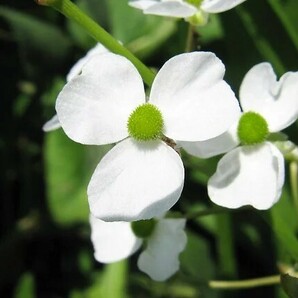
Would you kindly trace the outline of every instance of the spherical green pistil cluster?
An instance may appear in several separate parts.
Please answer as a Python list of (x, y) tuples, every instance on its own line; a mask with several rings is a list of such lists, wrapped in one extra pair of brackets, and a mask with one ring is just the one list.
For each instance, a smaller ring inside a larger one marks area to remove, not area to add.
[(253, 112), (247, 112), (242, 115), (239, 121), (237, 131), (240, 142), (244, 145), (253, 145), (261, 143), (265, 141), (269, 135), (269, 131), (267, 122), (266, 121), (262, 116), (257, 113)]
[(152, 219), (148, 220), (143, 220), (132, 222), (131, 221), (131, 226), (132, 230), (137, 237), (142, 238), (147, 238), (152, 235), (153, 232), (156, 225), (156, 221), (155, 219)]
[(162, 135), (163, 126), (164, 126), (162, 115), (158, 108), (151, 104), (146, 103), (139, 106), (133, 111), (128, 120), (128, 124), (127, 124), (129, 135), (133, 138), (138, 141), (145, 141), (154, 140), (160, 138)]

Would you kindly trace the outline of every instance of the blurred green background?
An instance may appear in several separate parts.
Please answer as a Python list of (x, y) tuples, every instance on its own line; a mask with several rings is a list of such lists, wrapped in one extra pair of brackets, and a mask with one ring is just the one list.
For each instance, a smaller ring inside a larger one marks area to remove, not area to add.
[[(61, 129), (54, 132), (44, 133), (41, 126), (55, 113), (54, 106), (57, 95), (65, 83), (65, 78), (72, 65), (96, 43), (81, 28), (52, 9), (36, 5), (33, 0), (0, 0), (1, 97), (0, 146), (1, 167), (0, 192), (0, 297), (28, 298), (33, 297), (49, 298), (68, 297), (72, 298), (187, 297), (261, 297), (284, 298), (288, 297), (278, 285), (246, 290), (223, 291), (208, 288), (207, 282), (212, 279), (243, 279), (278, 274), (278, 263), (294, 264), (297, 244), (297, 215), (293, 207), (289, 184), (286, 183), (281, 201), (269, 212), (261, 212), (249, 210), (200, 217), (187, 223), (188, 246), (181, 256), (181, 270), (166, 283), (153, 282), (136, 268), (137, 254), (128, 260), (105, 266), (95, 262), (89, 237), (88, 208), (86, 189), (90, 177), (98, 162), (110, 146), (83, 146), (68, 139)], [(270, 61), (280, 77), (285, 71), (298, 71), (298, 0), (247, 0), (244, 4), (230, 11), (211, 17), (208, 26), (198, 29), (197, 41), (199, 50), (213, 51), (221, 58), (226, 66), (226, 79), (237, 93), (244, 74), (254, 65), (260, 62)], [(122, 42), (148, 65), (159, 69), (168, 58), (184, 51), (188, 26), (185, 22), (144, 15), (139, 11), (129, 7), (126, 0), (77, 0), (76, 4)], [(174, 209), (180, 211), (204, 210), (213, 207), (207, 196), (205, 184), (209, 176), (214, 172), (218, 158), (203, 160), (183, 154), (186, 170), (186, 182), (182, 197)], [(286, 131), (292, 141), (298, 144), (297, 123)]]

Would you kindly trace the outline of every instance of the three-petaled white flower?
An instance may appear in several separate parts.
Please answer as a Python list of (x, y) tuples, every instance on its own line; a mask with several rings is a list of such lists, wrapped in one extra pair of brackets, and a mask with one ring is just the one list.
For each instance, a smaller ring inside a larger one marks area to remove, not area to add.
[(107, 221), (132, 221), (157, 217), (169, 210), (179, 199), (184, 183), (184, 168), (180, 157), (174, 149), (162, 140), (165, 136), (173, 140), (188, 141), (203, 141), (217, 136), (225, 132), (237, 118), (240, 110), (239, 105), (231, 89), (223, 79), (225, 69), (222, 63), (214, 54), (206, 52), (195, 52), (176, 56), (165, 63), (154, 80), (148, 102), (147, 103), (141, 76), (131, 62), (122, 56), (109, 53), (94, 56), (83, 66), (81, 74), (67, 83), (57, 98), (56, 109), (62, 127), (68, 136), (79, 143), (99, 145), (120, 142), (106, 154), (97, 167), (88, 186), (88, 196), (91, 213), (97, 218)]
[(140, 270), (148, 274), (153, 279), (157, 281), (164, 281), (174, 274), (179, 268), (179, 255), (184, 249), (186, 245), (187, 239), (186, 235), (184, 231), (186, 219), (163, 218), (152, 221), (148, 224), (155, 224), (152, 226), (150, 225), (144, 228), (148, 234), (141, 237), (137, 237), (134, 231), (134, 224), (142, 224), (142, 221), (133, 223), (125, 222), (104, 222), (90, 215), (91, 231), (91, 238), (94, 249), (94, 256), (96, 260), (102, 263), (112, 263), (127, 258), (137, 251), (141, 246), (144, 240), (146, 244), (144, 251), (140, 255), (137, 263)]
[[(286, 72), (278, 82), (275, 74), (270, 63), (262, 63), (255, 66), (246, 74), (240, 88), (240, 101), (244, 114), (239, 115), (239, 121), (226, 133), (210, 141), (193, 143), (181, 143), (189, 153), (202, 157), (208, 157), (230, 151), (222, 157), (218, 164), (216, 172), (210, 179), (208, 183), (208, 192), (212, 201), (219, 205), (230, 208), (237, 208), (247, 204), (259, 209), (267, 209), (277, 202), (280, 197), (284, 181), (284, 157), (272, 142), (266, 141), (270, 133), (279, 132), (293, 123), (298, 118), (298, 72)], [(241, 146), (235, 148), (240, 142)]]
[(200, 18), (202, 18), (209, 13), (217, 13), (226, 11), (233, 8), (246, 0), (132, 0), (128, 2), (130, 6), (140, 9), (146, 14), (165, 16), (171, 17), (186, 18), (191, 17), (196, 15)]

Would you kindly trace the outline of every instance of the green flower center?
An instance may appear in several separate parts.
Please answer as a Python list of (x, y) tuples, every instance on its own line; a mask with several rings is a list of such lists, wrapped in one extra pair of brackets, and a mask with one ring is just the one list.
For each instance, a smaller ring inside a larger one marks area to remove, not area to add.
[(143, 220), (131, 222), (131, 226), (132, 230), (137, 237), (142, 238), (147, 238), (152, 235), (153, 232), (157, 222), (156, 221), (155, 219), (151, 219), (149, 220)]
[(156, 106), (146, 103), (137, 107), (131, 114), (128, 120), (127, 124), (129, 135), (133, 138), (138, 141), (146, 141), (158, 139), (162, 136), (162, 132), (164, 125), (163, 119), (161, 113)]
[(239, 121), (237, 130), (238, 136), (240, 140), (243, 145), (252, 145), (261, 143), (265, 141), (269, 135), (268, 125), (266, 121), (260, 114), (253, 112), (247, 112), (242, 115)]
[(202, 1), (203, 0), (186, 0), (184, 1), (194, 6), (199, 7)]

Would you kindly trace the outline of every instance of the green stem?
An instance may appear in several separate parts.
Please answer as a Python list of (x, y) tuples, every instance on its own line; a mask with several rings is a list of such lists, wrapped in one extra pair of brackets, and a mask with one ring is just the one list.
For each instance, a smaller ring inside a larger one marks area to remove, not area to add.
[(272, 276), (252, 279), (237, 281), (211, 281), (209, 282), (209, 286), (210, 288), (219, 289), (232, 289), (230, 290), (237, 289), (245, 289), (264, 286), (280, 284), (280, 275), (274, 275)]
[(186, 41), (185, 52), (191, 52), (193, 50), (194, 38), (194, 28), (192, 24), (189, 24), (188, 26), (187, 37)]
[(219, 267), (221, 276), (233, 277), (235, 278), (237, 274), (237, 268), (235, 260), (235, 254), (234, 243), (231, 214), (221, 214), (216, 217), (217, 227), (217, 249), (219, 261)]
[(123, 46), (113, 37), (99, 25), (84, 13), (73, 3), (69, 0), (36, 0), (37, 3), (41, 5), (49, 6), (57, 10), (65, 16), (70, 19), (74, 21), (80, 25), (97, 41), (104, 45), (108, 49), (114, 53), (124, 56), (132, 62), (138, 70), (143, 79), (148, 86), (151, 86), (155, 76), (154, 72), (146, 66), (136, 57), (127, 49)]
[(294, 161), (292, 161), (289, 166), (290, 174), (290, 180), (291, 190), (295, 207), (298, 215), (298, 162)]

